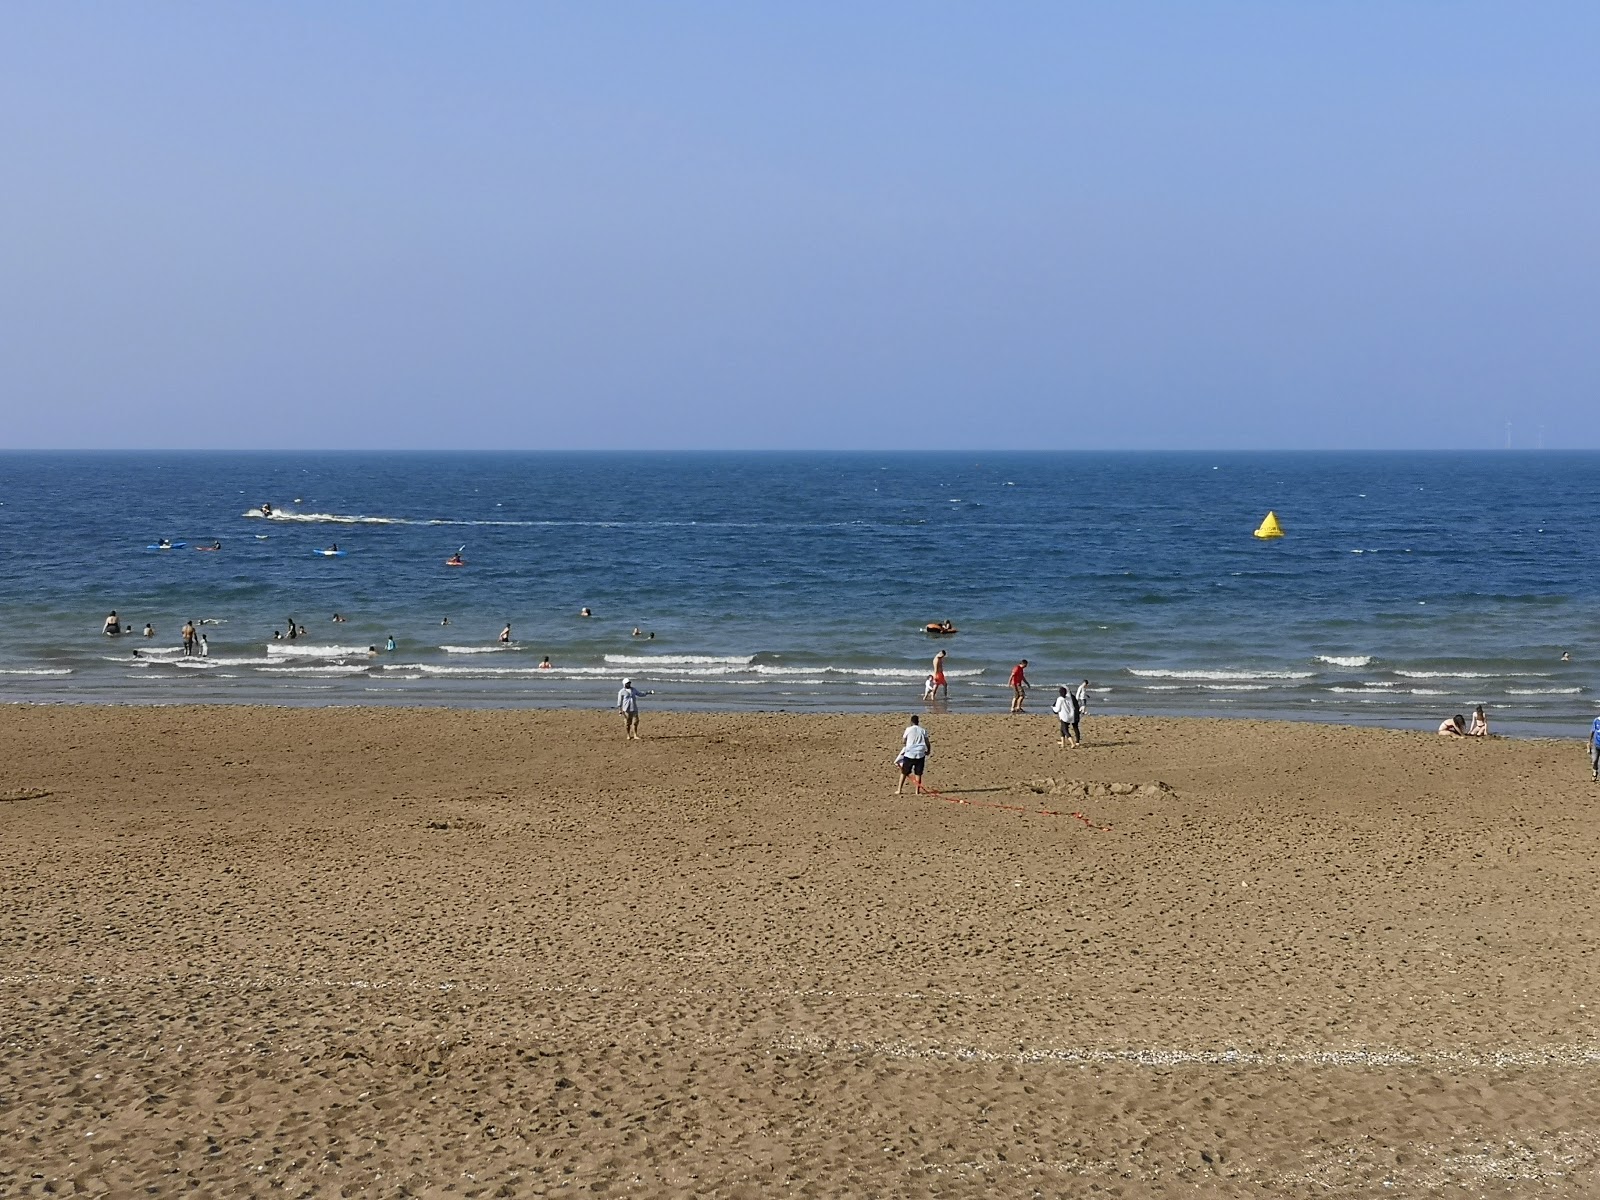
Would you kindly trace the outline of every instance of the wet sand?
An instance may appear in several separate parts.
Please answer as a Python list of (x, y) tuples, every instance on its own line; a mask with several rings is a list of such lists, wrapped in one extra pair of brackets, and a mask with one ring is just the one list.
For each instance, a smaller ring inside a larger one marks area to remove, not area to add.
[(329, 709), (6, 707), (0, 738), (0, 1194), (441, 1195), (968, 1196), (1582, 1195), (1600, 1193), (1599, 792), (1578, 741), (1454, 742), (1423, 734), (1277, 723), (1088, 718), (1085, 749), (1061, 752), (1045, 716), (932, 717), (931, 783), (944, 797), (892, 796), (900, 719), (872, 716), (644, 715), (644, 742), (623, 743), (619, 718), (597, 713)]

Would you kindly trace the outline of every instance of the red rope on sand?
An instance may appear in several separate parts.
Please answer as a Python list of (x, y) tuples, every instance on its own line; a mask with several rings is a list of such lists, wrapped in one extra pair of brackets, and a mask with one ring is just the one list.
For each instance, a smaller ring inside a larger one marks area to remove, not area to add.
[(958, 796), (948, 796), (924, 785), (919, 790), (920, 794), (928, 795), (948, 803), (987, 808), (1020, 813), (1027, 815), (1039, 815), (1056, 817), (1069, 816), (1077, 819), (1090, 829), (1101, 832), (1111, 832), (1111, 825), (1097, 825), (1080, 812), (1065, 812), (1043, 808), (1037, 808), (971, 799)]

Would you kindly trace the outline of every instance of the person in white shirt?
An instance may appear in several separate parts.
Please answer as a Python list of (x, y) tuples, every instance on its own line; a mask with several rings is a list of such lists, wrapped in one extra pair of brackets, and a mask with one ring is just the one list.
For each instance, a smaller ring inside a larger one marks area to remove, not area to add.
[(916, 715), (911, 715), (910, 724), (903, 733), (903, 748), (895, 761), (900, 770), (900, 778), (896, 794), (902, 794), (905, 781), (908, 777), (912, 779), (916, 793), (921, 794), (923, 790), (922, 781), (927, 758), (931, 751), (931, 740), (926, 731), (920, 724), (920, 718)]
[(641, 693), (633, 687), (631, 679), (624, 679), (617, 696), (617, 710), (625, 717), (625, 731), (627, 740), (642, 740), (637, 732), (639, 715), (638, 701), (641, 695), (649, 695), (654, 693), (648, 692)]
[(1059, 720), (1060, 748), (1067, 748), (1070, 736), (1072, 745), (1076, 746), (1082, 742), (1077, 730), (1078, 718), (1078, 707), (1074, 697), (1064, 685), (1058, 688), (1058, 695), (1052, 710)]

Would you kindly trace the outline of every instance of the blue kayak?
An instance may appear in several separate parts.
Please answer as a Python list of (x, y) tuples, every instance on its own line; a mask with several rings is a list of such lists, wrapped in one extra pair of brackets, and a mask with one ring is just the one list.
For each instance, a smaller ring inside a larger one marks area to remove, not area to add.
[(343, 550), (317, 549), (312, 552), (317, 555), (333, 557), (336, 556), (345, 556), (346, 552)]
[(165, 544), (157, 543), (148, 545), (146, 549), (153, 550), (160, 550), (179, 549), (186, 548), (187, 543), (179, 541)]

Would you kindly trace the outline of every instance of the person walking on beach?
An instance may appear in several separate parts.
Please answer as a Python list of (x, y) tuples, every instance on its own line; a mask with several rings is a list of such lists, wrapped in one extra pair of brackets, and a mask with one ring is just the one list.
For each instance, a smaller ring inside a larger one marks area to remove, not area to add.
[(944, 668), (947, 652), (941, 648), (935, 655), (932, 661), (932, 668), (931, 672), (932, 686), (928, 689), (926, 698), (930, 700), (936, 698), (939, 689), (943, 688), (946, 701), (948, 697), (948, 684)]
[(1075, 690), (1074, 696), (1078, 713), (1080, 720), (1086, 714), (1089, 686), (1089, 680), (1083, 679)]
[(927, 759), (931, 752), (931, 740), (925, 729), (921, 726), (919, 717), (914, 714), (910, 718), (910, 725), (904, 730), (902, 750), (895, 761), (900, 771), (900, 777), (897, 787), (896, 796), (903, 794), (903, 787), (907, 777), (912, 780), (916, 794), (923, 794), (924, 790), (922, 783)]
[(1591, 726), (1588, 744), (1593, 780), (1600, 781), (1600, 717), (1596, 717)]
[(1029, 661), (1023, 658), (1011, 671), (1009, 681), (1013, 694), (1010, 712), (1014, 714), (1022, 713), (1026, 692), (1030, 686), (1025, 673)]
[(638, 734), (639, 702), (641, 695), (651, 695), (651, 692), (640, 693), (633, 687), (631, 679), (623, 679), (616, 701), (618, 711), (624, 716), (626, 740), (642, 740)]
[(1078, 730), (1079, 711), (1075, 698), (1066, 686), (1062, 686), (1058, 688), (1059, 693), (1052, 710), (1058, 718), (1060, 731), (1060, 747), (1066, 749), (1070, 735), (1073, 747), (1082, 744)]

